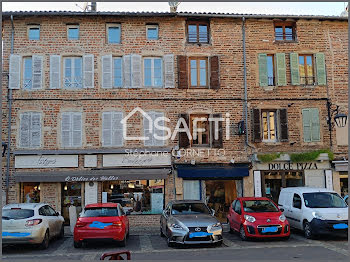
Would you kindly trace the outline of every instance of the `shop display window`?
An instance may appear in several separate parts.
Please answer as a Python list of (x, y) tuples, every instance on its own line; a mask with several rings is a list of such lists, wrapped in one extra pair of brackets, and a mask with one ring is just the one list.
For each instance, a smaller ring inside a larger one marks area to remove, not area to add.
[(21, 186), (21, 202), (24, 203), (39, 203), (40, 201), (40, 183), (21, 183), (20, 188)]
[(340, 184), (341, 192), (341, 196), (344, 197), (348, 195), (348, 173), (346, 172), (340, 172)]
[[(146, 214), (161, 214), (164, 206), (164, 180), (121, 180), (117, 181), (103, 182), (103, 189), (102, 198), (104, 202), (120, 203), (125, 211), (129, 211), (131, 215)], [(103, 195), (107, 195), (105, 198)]]
[(64, 218), (66, 223), (68, 224), (70, 220), (69, 217), (69, 207), (71, 206), (75, 206), (76, 208), (77, 216), (82, 210), (82, 184), (80, 183), (76, 183), (71, 182), (67, 183), (62, 183), (62, 191), (61, 189), (62, 195), (62, 214)]

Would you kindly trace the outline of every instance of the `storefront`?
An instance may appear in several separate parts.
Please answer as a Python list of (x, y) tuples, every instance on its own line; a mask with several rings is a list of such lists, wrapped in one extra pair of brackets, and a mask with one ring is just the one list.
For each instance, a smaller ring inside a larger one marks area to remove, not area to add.
[(297, 187), (306, 186), (333, 189), (333, 173), (327, 156), (323, 155), (314, 161), (295, 163), (291, 162), (288, 154), (284, 154), (280, 157), (272, 162), (264, 163), (259, 161), (253, 162), (254, 190), (254, 195), (257, 197), (263, 196), (271, 199), (277, 203), (281, 188), (290, 187)]
[(339, 183), (339, 190), (338, 190), (342, 197), (346, 197), (344, 196), (348, 195), (348, 161), (346, 160), (341, 160), (337, 161), (333, 161), (335, 171), (335, 175), (337, 175)]
[(248, 165), (244, 164), (238, 165), (237, 164), (233, 166), (231, 165), (176, 165), (177, 177), (182, 179), (183, 187), (183, 194), (182, 198), (186, 200), (202, 200), (206, 202), (211, 209), (215, 210), (215, 216), (222, 222), (226, 222), (226, 215), (233, 200), (238, 197), (243, 196), (243, 177), (249, 176)]

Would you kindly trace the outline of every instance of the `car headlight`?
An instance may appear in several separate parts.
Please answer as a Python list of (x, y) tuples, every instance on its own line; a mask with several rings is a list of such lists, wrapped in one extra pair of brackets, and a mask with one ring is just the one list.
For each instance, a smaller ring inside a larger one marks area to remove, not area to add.
[(211, 226), (212, 228), (217, 227), (222, 227), (220, 222), (219, 222), (215, 224), (214, 224)]
[(171, 224), (170, 228), (171, 227), (175, 229), (184, 229), (179, 225), (174, 223), (175, 224)]
[(285, 215), (282, 214), (279, 218), (279, 219), (281, 222), (285, 222), (286, 220), (286, 219)]
[(256, 221), (255, 217), (248, 215), (244, 215), (245, 220), (252, 223)]
[(313, 217), (317, 219), (324, 220), (324, 218), (320, 213), (316, 212), (312, 212)]

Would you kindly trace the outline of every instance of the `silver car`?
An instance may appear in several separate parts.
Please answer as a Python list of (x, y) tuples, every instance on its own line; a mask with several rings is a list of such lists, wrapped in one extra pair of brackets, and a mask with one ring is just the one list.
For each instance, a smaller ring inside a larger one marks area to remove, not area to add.
[(23, 203), (19, 204), (11, 204), (5, 205), (2, 209), (2, 244), (39, 244), (42, 249), (46, 249), (49, 245), (49, 240), (55, 237), (62, 238), (64, 237), (64, 218), (50, 206), (48, 204), (40, 203)]
[(168, 246), (172, 246), (175, 244), (209, 244), (214, 243), (221, 245), (223, 240), (222, 233), (223, 232), (221, 223), (214, 217), (214, 211), (208, 208), (206, 204), (201, 201), (184, 200), (170, 201), (161, 215), (160, 224), (160, 230), (161, 236), (165, 236), (167, 239)]

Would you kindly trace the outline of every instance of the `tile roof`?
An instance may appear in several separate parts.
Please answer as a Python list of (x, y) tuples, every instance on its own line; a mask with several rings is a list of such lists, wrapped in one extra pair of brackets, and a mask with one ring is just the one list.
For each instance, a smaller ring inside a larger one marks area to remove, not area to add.
[(217, 17), (240, 18), (244, 17), (247, 18), (264, 18), (268, 19), (279, 18), (284, 19), (288, 18), (295, 19), (307, 19), (330, 20), (346, 20), (349, 18), (346, 16), (333, 16), (311, 15), (291, 15), (269, 14), (243, 14), (233, 13), (199, 12), (179, 12), (175, 13), (169, 12), (134, 12), (112, 11), (83, 12), (81, 11), (7, 11), (2, 13), (2, 17), (9, 17), (10, 15), (17, 16), (86, 16), (84, 15), (91, 16), (146, 16), (144, 17), (153, 16), (168, 16), (173, 17), (177, 16), (206, 17)]

